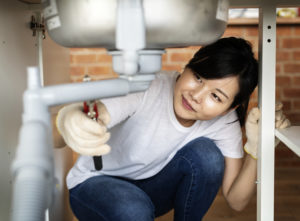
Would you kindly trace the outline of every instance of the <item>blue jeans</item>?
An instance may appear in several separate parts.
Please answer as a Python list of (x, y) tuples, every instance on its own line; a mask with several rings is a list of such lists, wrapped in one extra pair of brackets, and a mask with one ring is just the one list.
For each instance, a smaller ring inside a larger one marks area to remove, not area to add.
[(152, 221), (157, 217), (162, 215), (174, 208), (174, 221), (197, 221), (202, 219), (212, 203), (221, 185), (224, 172), (224, 157), (214, 142), (207, 138), (200, 137), (190, 142), (178, 151), (172, 160), (157, 174), (152, 177), (141, 180), (128, 180), (120, 177), (102, 176), (98, 176), (90, 178), (70, 190), (70, 201), (71, 207), (76, 217), (81, 221)]

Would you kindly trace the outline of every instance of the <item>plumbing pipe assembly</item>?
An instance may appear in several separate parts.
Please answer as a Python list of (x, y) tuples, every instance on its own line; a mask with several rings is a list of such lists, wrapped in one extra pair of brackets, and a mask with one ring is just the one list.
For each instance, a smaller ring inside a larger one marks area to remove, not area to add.
[(92, 0), (86, 1), (78, 0), (50, 0), (42, 1), (47, 30), (50, 37), (59, 44), (66, 47), (97, 47), (106, 48), (113, 59), (113, 70), (121, 76), (117, 79), (48, 86), (42, 86), (39, 67), (28, 67), (27, 72), (27, 88), (23, 96), (23, 114), (16, 156), (12, 168), (14, 179), (12, 221), (36, 221), (45, 220), (45, 211), (52, 206), (55, 188), (54, 166), (52, 136), (52, 129), (49, 108), (58, 105), (75, 102), (125, 95), (129, 93), (137, 92), (146, 90), (155, 77), (155, 73), (161, 69), (161, 58), (165, 48), (174, 47), (183, 47), (193, 45), (205, 45), (217, 40), (224, 33), (227, 23), (229, 0)]

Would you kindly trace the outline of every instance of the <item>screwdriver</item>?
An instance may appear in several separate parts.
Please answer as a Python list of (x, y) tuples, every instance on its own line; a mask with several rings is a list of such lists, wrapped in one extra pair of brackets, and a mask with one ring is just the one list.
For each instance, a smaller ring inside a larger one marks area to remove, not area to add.
[[(99, 115), (97, 105), (95, 100), (91, 100), (89, 101), (84, 101), (83, 106), (83, 112), (86, 113), (89, 118), (95, 121), (97, 121)], [(100, 156), (93, 156), (94, 166), (96, 170), (101, 170), (103, 166), (102, 161), (102, 157)], [(92, 80), (91, 79), (89, 75), (85, 75), (83, 79), (84, 82), (88, 82)]]

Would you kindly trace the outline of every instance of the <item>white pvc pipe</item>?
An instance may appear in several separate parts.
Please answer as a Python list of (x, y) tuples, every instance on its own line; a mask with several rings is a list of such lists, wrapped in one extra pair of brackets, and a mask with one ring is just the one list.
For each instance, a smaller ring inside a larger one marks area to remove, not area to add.
[(117, 14), (116, 37), (116, 48), (122, 51), (122, 65), (123, 69), (122, 74), (132, 75), (137, 73), (139, 70), (139, 66), (138, 64), (139, 60), (139, 56), (138, 51), (144, 48), (146, 44), (145, 35), (145, 25), (142, 0), (117, 0)]
[(16, 154), (16, 158), (12, 164), (12, 168), (15, 181), (14, 180), (13, 202), (12, 221), (42, 221), (45, 217), (45, 211), (49, 206), (51, 201), (52, 201), (54, 181), (54, 169), (52, 148), (49, 127), (41, 121), (29, 121), (22, 125), (20, 133), (19, 143)]
[(49, 107), (62, 104), (109, 97), (125, 95), (131, 92), (146, 90), (154, 76), (149, 75), (141, 76), (132, 76), (118, 79), (68, 84), (45, 87), (41, 86), (39, 71), (38, 67), (30, 67), (27, 69), (28, 79), (28, 87), (23, 96), (23, 103), (24, 107), (23, 118), (23, 124), (20, 133), (19, 144), (17, 150), (17, 156), (14, 161), (12, 169), (15, 180), (14, 188), (13, 209), (13, 221), (39, 221), (45, 219), (45, 211), (49, 206), (53, 194), (54, 178), (52, 142), (52, 134)]
[(37, 31), (37, 43), (38, 41), (37, 45), (38, 59), (38, 65), (40, 73), (40, 78), (41, 86), (44, 86), (44, 79), (43, 62), (43, 46), (42, 48), (43, 40), (43, 33), (41, 31)]

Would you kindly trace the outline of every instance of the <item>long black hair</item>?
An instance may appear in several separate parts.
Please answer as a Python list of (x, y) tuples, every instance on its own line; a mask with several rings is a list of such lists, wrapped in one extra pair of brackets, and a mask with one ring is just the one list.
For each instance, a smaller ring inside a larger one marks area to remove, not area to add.
[(203, 47), (199, 50), (185, 67), (190, 69), (195, 73), (205, 79), (218, 79), (233, 76), (239, 76), (239, 91), (230, 107), (233, 108), (237, 107), (236, 110), (241, 126), (244, 126), (250, 96), (256, 87), (258, 82), (258, 63), (254, 56), (251, 44), (247, 41), (241, 38), (230, 37), (220, 39), (214, 43)]

